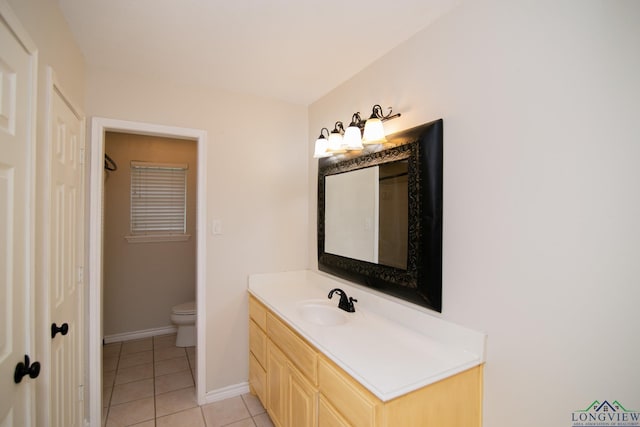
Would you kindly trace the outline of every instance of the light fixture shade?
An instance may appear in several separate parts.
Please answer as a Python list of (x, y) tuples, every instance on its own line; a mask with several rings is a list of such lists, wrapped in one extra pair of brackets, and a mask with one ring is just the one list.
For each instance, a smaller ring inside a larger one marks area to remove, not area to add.
[(313, 157), (316, 158), (322, 158), (331, 156), (331, 154), (328, 150), (328, 143), (327, 139), (323, 136), (322, 136), (316, 140), (315, 144), (315, 148)]
[(362, 138), (360, 130), (356, 125), (350, 125), (346, 130), (344, 135), (343, 144), (347, 150), (362, 150), (363, 148), (362, 142)]
[(382, 121), (378, 118), (372, 117), (367, 120), (365, 124), (363, 139), (363, 144), (380, 144), (386, 142), (385, 132)]
[(334, 128), (329, 135), (328, 144), (328, 151), (333, 154), (342, 153), (346, 152), (343, 141), (344, 128), (342, 121), (337, 121), (334, 126)]
[(341, 133), (332, 131), (329, 137), (328, 144), (328, 150), (333, 153), (340, 153), (345, 152), (343, 146), (343, 138)]

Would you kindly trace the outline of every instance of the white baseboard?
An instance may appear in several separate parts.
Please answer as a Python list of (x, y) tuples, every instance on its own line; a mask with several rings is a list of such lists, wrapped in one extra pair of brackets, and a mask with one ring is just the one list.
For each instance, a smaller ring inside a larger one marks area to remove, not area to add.
[(233, 397), (239, 396), (245, 394), (249, 392), (249, 382), (244, 382), (238, 384), (229, 386), (219, 389), (207, 392), (205, 396), (205, 403), (211, 403)]
[(166, 326), (166, 327), (147, 329), (148, 330), (135, 331), (117, 334), (109, 335), (104, 335), (104, 343), (107, 344), (117, 342), (127, 341), (146, 338), (156, 336), (170, 334), (177, 332), (177, 326)]

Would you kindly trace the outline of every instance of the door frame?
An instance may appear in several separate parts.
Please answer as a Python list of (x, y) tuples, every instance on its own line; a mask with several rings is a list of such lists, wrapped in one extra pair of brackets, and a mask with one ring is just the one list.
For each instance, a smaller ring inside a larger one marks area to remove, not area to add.
[(88, 313), (89, 327), (87, 344), (89, 348), (89, 419), (92, 426), (99, 426), (101, 422), (102, 400), (102, 313), (103, 237), (104, 187), (103, 174), (105, 147), (105, 132), (110, 131), (189, 140), (195, 140), (197, 144), (197, 189), (196, 230), (197, 247), (196, 270), (197, 347), (196, 368), (196, 395), (199, 406), (205, 403), (206, 355), (206, 315), (205, 311), (206, 291), (206, 209), (207, 205), (206, 190), (206, 160), (207, 132), (203, 130), (168, 126), (98, 117), (93, 117), (91, 121), (90, 173), (88, 230), (89, 242), (89, 286)]

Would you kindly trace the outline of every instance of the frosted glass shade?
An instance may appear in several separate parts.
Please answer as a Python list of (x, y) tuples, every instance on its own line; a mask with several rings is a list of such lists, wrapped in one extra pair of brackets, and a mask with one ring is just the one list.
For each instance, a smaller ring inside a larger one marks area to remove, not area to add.
[(329, 137), (328, 144), (328, 149), (330, 152), (337, 153), (345, 152), (345, 149), (343, 147), (343, 139), (342, 135), (338, 132), (331, 132)]
[(379, 144), (383, 143), (387, 141), (385, 135), (383, 124), (381, 120), (377, 118), (371, 118), (366, 121), (364, 131), (363, 140), (363, 144)]
[(363, 149), (362, 140), (360, 129), (356, 126), (349, 126), (346, 130), (344, 135), (343, 144), (347, 150), (359, 150)]
[(331, 156), (331, 154), (328, 150), (328, 142), (326, 138), (322, 137), (317, 139), (315, 144), (315, 148), (313, 157), (316, 158), (322, 158)]

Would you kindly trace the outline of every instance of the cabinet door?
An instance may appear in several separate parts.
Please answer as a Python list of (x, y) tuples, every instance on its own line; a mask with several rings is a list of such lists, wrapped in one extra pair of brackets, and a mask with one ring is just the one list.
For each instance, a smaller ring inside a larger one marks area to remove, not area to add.
[(328, 401), (327, 402), (322, 394), (319, 398), (318, 411), (318, 427), (350, 427), (350, 425), (331, 405)]
[(288, 396), (288, 372), (286, 356), (269, 340), (267, 344), (267, 366), (266, 370), (267, 376), (267, 411), (273, 422), (277, 427), (287, 427), (286, 416), (286, 412)]
[(289, 395), (288, 408), (288, 422), (290, 427), (298, 426), (313, 427), (317, 427), (317, 411), (318, 391), (302, 375), (291, 363), (289, 366), (289, 376), (288, 391)]

